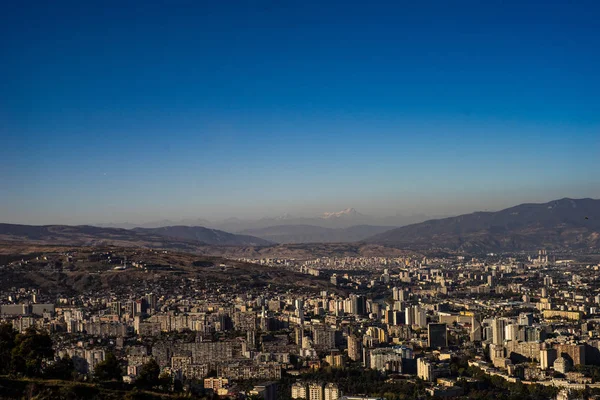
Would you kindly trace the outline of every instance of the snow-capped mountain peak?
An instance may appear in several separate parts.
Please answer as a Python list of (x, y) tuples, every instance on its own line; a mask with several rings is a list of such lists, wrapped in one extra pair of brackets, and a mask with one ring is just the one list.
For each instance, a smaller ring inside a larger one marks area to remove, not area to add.
[(357, 216), (362, 215), (353, 208), (348, 208), (341, 211), (335, 212), (326, 212), (322, 214), (321, 218), (326, 219), (338, 218), (342, 217), (353, 216)]
[(275, 217), (272, 219), (281, 220), (285, 220), (292, 219), (295, 217), (289, 213), (285, 213), (283, 214)]

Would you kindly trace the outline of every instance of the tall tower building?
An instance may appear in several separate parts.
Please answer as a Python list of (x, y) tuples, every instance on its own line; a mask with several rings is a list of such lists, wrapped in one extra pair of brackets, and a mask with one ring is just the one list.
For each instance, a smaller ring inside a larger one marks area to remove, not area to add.
[(471, 327), (470, 340), (473, 342), (482, 340), (482, 328), (480, 323), (476, 318), (474, 315), (471, 319)]
[(502, 318), (495, 318), (492, 323), (492, 343), (496, 345), (502, 345), (505, 339), (505, 335), (506, 319)]
[(510, 341), (519, 340), (520, 336), (519, 334), (520, 332), (519, 325), (512, 323), (505, 326), (505, 335), (504, 339), (508, 341)]
[(302, 340), (304, 336), (304, 331), (302, 327), (296, 327), (295, 330), (295, 343), (298, 345), (302, 345)]
[(354, 335), (350, 335), (349, 337), (348, 335), (348, 357), (353, 361), (359, 361), (361, 360), (362, 352), (362, 344), (358, 337)]
[(420, 357), (422, 358), (417, 359), (417, 376), (421, 379), (425, 380), (426, 381), (432, 381), (434, 377), (433, 370), (433, 366), (426, 358)]
[(443, 348), (448, 347), (447, 336), (447, 327), (445, 323), (429, 323), (428, 326), (428, 347), (433, 348)]
[(557, 350), (552, 348), (546, 348), (548, 349), (544, 349), (540, 350), (540, 368), (543, 370), (547, 370), (551, 367), (558, 356), (557, 354)]
[(406, 325), (412, 326), (414, 323), (414, 319), (412, 309), (411, 307), (407, 307), (405, 310), (405, 321)]

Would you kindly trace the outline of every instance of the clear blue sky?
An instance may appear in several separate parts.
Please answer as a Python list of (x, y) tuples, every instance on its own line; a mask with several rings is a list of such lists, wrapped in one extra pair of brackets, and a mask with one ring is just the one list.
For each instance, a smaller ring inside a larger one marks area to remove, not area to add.
[(600, 1), (535, 2), (485, 1), (328, 2), (324, 1), (198, 1), (4, 2), (0, 16), (0, 222), (40, 224), (55, 223), (140, 222), (164, 218), (201, 217), (207, 218), (263, 216), (284, 213), (307, 214), (353, 207), (366, 214), (421, 213), (435, 215), (501, 208), (526, 201), (544, 201), (562, 197), (600, 197)]

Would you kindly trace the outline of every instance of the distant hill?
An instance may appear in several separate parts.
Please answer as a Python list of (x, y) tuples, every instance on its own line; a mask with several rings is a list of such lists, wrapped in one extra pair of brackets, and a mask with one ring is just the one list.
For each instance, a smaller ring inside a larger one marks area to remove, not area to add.
[[(306, 217), (295, 216), (287, 213), (276, 217), (266, 217), (258, 219), (242, 219), (233, 217), (222, 220), (211, 221), (201, 218), (189, 218), (176, 221), (165, 219), (143, 223), (114, 222), (110, 223), (96, 223), (92, 226), (130, 229), (137, 228), (154, 228), (176, 226), (199, 226), (234, 233), (244, 233), (259, 229), (281, 226), (306, 225), (334, 229), (350, 228), (363, 225), (397, 227), (424, 221), (433, 217), (421, 214), (411, 215), (398, 215), (379, 217), (362, 214), (352, 207), (343, 210), (334, 212), (326, 212), (316, 216)], [(373, 231), (370, 235), (377, 233)]]
[(168, 227), (150, 228), (136, 228), (132, 231), (149, 234), (154, 234), (166, 237), (200, 242), (208, 244), (219, 245), (243, 245), (254, 246), (269, 245), (273, 243), (262, 238), (241, 234), (234, 234), (219, 230), (196, 226), (166, 226)]
[(216, 245), (245, 246), (266, 245), (271, 243), (263, 239), (244, 235), (236, 235), (221, 231), (198, 227), (172, 227), (153, 229), (143, 229), (129, 230), (125, 229), (97, 227), (84, 225), (80, 226), (54, 225), (38, 226), (7, 224), (0, 224), (0, 240), (29, 241), (46, 244), (94, 245), (105, 244), (136, 246), (149, 246), (192, 250), (199, 245)]
[(240, 232), (242, 233), (262, 238), (273, 242), (285, 244), (292, 243), (346, 243), (360, 241), (373, 235), (387, 231), (394, 227), (388, 226), (382, 226), (360, 225), (344, 228), (335, 229), (311, 225), (278, 225), (257, 229), (250, 229)]
[(531, 250), (540, 248), (553, 249), (600, 249), (600, 200), (590, 199), (573, 199), (565, 198), (541, 204), (523, 204), (496, 212), (477, 212), (449, 218), (431, 220), (394, 229), (368, 238), (364, 242), (388, 245), (409, 249), (420, 249), (443, 248), (473, 252)]

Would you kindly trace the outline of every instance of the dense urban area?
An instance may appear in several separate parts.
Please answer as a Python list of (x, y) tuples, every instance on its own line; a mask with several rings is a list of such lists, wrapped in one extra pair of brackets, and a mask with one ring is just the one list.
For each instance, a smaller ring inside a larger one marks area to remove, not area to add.
[(408, 399), (436, 398), (567, 399), (600, 394), (600, 301), (599, 262), (582, 254), (546, 252), (472, 256), (444, 253), (427, 255), (412, 253), (396, 257), (356, 257), (336, 256), (307, 259), (271, 258), (203, 258), (161, 250), (108, 247), (54, 248), (48, 246), (30, 254), (3, 258), (0, 273), (1, 304), (0, 351), (5, 362), (0, 365), (0, 394), (5, 398), (174, 398), (179, 397), (331, 400)]

